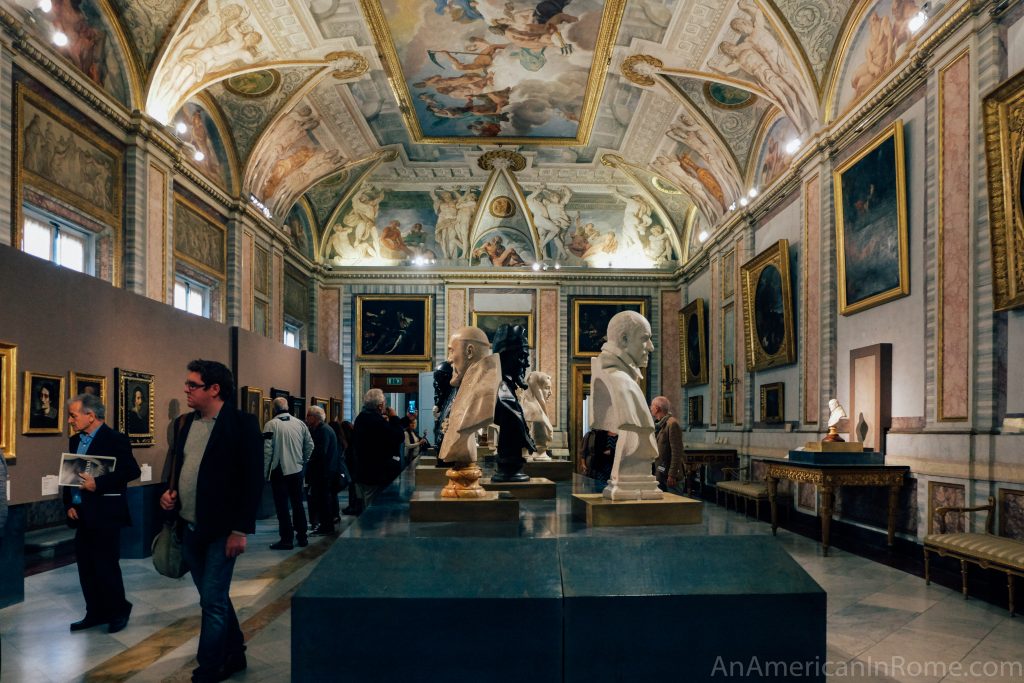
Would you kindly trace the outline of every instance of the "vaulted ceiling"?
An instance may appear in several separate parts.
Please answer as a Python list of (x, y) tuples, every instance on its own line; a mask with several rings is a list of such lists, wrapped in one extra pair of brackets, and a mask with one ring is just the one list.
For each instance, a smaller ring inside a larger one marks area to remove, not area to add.
[[(755, 189), (784, 173), (795, 150), (786, 143), (805, 141), (885, 74), (853, 72), (845, 56), (863, 43), (861, 27), (869, 11), (887, 21), (891, 63), (910, 35), (902, 27), (919, 6), (909, 0), (400, 0), (0, 0), (50, 42), (58, 31), (70, 36), (69, 46), (52, 48), (124, 105), (174, 127), (186, 143), (208, 151), (199, 167), (232, 194), (259, 197), (279, 221), (299, 202), (322, 223), (353, 184), (367, 178), (412, 186), (451, 182), (483, 182), (489, 175), (478, 162), (483, 153), (500, 148), (517, 150), (527, 161), (518, 178), (525, 182), (558, 182), (580, 188), (644, 183), (665, 195), (665, 210), (684, 213), (693, 204), (711, 227)], [(216, 144), (190, 125), (205, 116), (216, 123)]]

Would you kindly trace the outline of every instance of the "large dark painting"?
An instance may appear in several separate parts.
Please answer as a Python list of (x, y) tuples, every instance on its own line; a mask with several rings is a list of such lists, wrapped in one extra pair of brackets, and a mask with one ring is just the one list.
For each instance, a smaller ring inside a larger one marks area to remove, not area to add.
[(531, 312), (493, 312), (489, 311), (483, 312), (473, 311), (472, 316), (472, 325), (484, 331), (489, 341), (493, 342), (497, 330), (502, 324), (518, 325), (524, 328), (528, 335), (528, 344), (532, 349), (534, 345), (533, 316)]
[(863, 149), (841, 165), (834, 173), (840, 314), (848, 315), (909, 294), (909, 263), (902, 121), (897, 120)]
[(796, 358), (788, 244), (788, 240), (780, 240), (741, 267), (741, 274), (746, 333), (744, 343), (747, 362), (750, 369), (755, 371), (796, 362)]
[(704, 384), (708, 383), (707, 340), (707, 331), (705, 319), (705, 304), (703, 298), (697, 298), (681, 310), (679, 314), (679, 332), (681, 365), (681, 385), (686, 386)]
[(647, 318), (648, 301), (646, 297), (640, 298), (573, 298), (570, 302), (573, 323), (572, 334), (572, 345), (573, 355), (579, 357), (589, 357), (598, 355), (604, 342), (607, 341), (606, 334), (608, 323), (615, 314), (628, 310), (637, 312)]
[(431, 296), (356, 295), (356, 349), (358, 358), (375, 358), (425, 360), (431, 357)]
[(155, 417), (154, 376), (150, 374), (117, 368), (115, 373), (118, 390), (117, 417), (117, 429), (128, 436), (134, 447), (155, 445)]

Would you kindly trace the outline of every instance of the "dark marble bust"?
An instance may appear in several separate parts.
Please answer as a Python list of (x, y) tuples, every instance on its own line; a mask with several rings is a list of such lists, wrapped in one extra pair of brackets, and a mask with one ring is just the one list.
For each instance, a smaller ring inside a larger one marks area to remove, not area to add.
[(502, 379), (499, 387), (495, 410), (495, 422), (499, 427), (496, 461), (497, 470), (491, 481), (498, 482), (529, 481), (529, 476), (522, 472), (524, 463), (523, 450), (533, 453), (536, 449), (517, 396), (517, 389), (527, 389), (525, 379), (530, 362), (527, 331), (521, 326), (505, 324), (497, 329), (491, 351), (500, 357)]

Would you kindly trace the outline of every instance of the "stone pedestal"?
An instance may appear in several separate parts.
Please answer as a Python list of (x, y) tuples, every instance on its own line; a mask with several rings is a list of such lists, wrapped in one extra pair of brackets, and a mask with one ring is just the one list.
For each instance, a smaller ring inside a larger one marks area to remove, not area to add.
[(531, 477), (545, 478), (555, 481), (568, 481), (572, 479), (573, 469), (573, 463), (568, 460), (553, 460), (549, 461), (542, 461), (526, 462), (522, 471)]
[(556, 497), (556, 484), (548, 478), (531, 478), (526, 482), (508, 482), (492, 483), (490, 479), (482, 480), (482, 487), (489, 491), (507, 491), (517, 499), (552, 499)]
[(448, 483), (448, 479), (445, 475), (447, 468), (432, 466), (418, 465), (415, 470), (415, 477), (414, 482), (417, 488), (432, 487), (443, 487)]
[(409, 501), (409, 517), (411, 522), (519, 522), (519, 501), (505, 491), (487, 491), (484, 498), (443, 498), (439, 491), (416, 491)]
[(572, 517), (586, 522), (588, 526), (639, 526), (697, 524), (702, 522), (703, 502), (666, 492), (661, 500), (641, 500), (619, 501), (610, 500), (601, 494), (572, 494)]

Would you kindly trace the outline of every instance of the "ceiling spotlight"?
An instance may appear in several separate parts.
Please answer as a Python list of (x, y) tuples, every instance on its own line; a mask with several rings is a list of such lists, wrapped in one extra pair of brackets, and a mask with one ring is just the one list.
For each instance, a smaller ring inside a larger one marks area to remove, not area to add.
[(202, 162), (205, 158), (205, 154), (200, 150), (196, 150), (193, 155), (193, 159), (198, 162)]
[(536, 271), (540, 271), (541, 269), (541, 264), (537, 262), (535, 262), (532, 266), (532, 270)]
[(560, 263), (556, 261), (554, 265), (554, 269), (556, 270), (560, 270)]
[(794, 138), (787, 143), (784, 149), (785, 152), (790, 155), (794, 154), (800, 148), (802, 143), (799, 138)]
[(748, 193), (749, 198), (754, 198), (758, 196), (758, 192), (757, 188), (751, 188)]
[(735, 211), (737, 207), (736, 202), (732, 202), (729, 207), (729, 211)]
[(709, 232), (708, 234), (707, 230), (703, 230), (699, 233), (698, 238), (701, 243), (705, 242), (709, 237)]
[(176, 122), (175, 128), (176, 132), (180, 135), (184, 135), (188, 129), (187, 125), (182, 121)]
[(740, 197), (739, 203), (741, 207), (746, 207), (749, 203), (748, 199), (746, 197), (742, 197), (741, 199)]
[(51, 0), (39, 0), (37, 6), (42, 12), (47, 13), (52, 10), (52, 4)]
[(911, 33), (915, 33), (923, 27), (928, 18), (926, 12), (922, 10), (915, 14), (908, 22), (908, 28)]
[(67, 35), (60, 31), (55, 31), (52, 36), (52, 41), (56, 46), (61, 47), (65, 47), (69, 44), (69, 40)]

